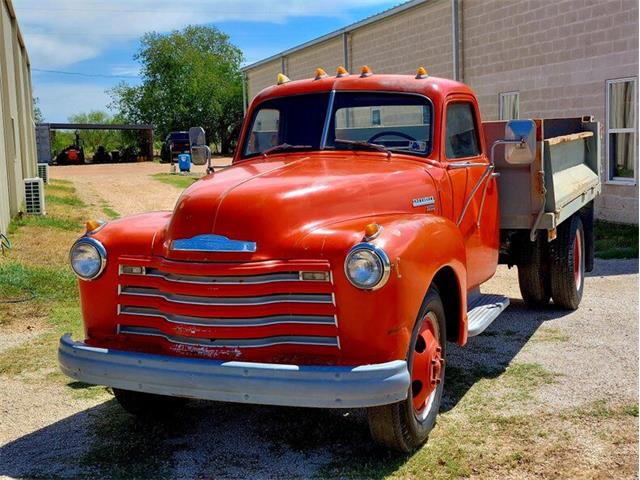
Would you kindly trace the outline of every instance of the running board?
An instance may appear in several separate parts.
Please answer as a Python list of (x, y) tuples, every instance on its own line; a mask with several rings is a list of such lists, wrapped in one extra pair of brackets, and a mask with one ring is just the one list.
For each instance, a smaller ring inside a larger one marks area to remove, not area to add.
[(468, 337), (479, 335), (496, 319), (509, 304), (509, 299), (503, 295), (480, 294), (477, 290), (468, 296)]

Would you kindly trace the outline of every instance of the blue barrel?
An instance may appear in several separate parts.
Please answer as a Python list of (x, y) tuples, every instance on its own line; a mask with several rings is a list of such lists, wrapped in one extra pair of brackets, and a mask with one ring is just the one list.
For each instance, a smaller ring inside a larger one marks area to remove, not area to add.
[(190, 172), (191, 164), (191, 159), (190, 154), (183, 153), (178, 155), (178, 162), (179, 170), (182, 172)]

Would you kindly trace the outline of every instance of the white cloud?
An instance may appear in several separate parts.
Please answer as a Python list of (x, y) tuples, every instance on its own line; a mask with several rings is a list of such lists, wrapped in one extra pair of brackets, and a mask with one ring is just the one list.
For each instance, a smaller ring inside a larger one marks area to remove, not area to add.
[(44, 116), (47, 122), (68, 122), (68, 117), (79, 112), (87, 112), (93, 110), (104, 110), (106, 105), (110, 102), (110, 98), (105, 91), (109, 86), (90, 84), (86, 83), (52, 83), (36, 84), (34, 87), (34, 96), (39, 97), (39, 105)]
[(280, 0), (276, 1), (254, 0), (192, 0), (186, 3), (170, 0), (13, 0), (34, 67), (43, 69), (62, 68), (81, 60), (93, 59), (115, 44), (137, 38), (142, 34), (152, 30), (164, 32), (179, 28), (187, 24), (221, 23), (227, 21), (247, 21), (280, 23), (292, 18), (315, 16), (342, 18), (353, 8), (388, 4), (388, 0)]

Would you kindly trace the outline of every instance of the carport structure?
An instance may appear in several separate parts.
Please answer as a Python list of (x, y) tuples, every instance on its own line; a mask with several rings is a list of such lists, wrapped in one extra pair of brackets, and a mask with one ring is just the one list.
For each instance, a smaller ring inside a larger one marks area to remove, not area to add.
[(153, 125), (147, 124), (96, 124), (74, 123), (42, 123), (36, 125), (36, 134), (38, 163), (50, 163), (52, 159), (51, 156), (51, 130), (108, 130), (131, 131), (136, 131), (140, 132), (138, 143), (140, 150), (140, 156), (144, 156), (149, 161), (153, 161)]

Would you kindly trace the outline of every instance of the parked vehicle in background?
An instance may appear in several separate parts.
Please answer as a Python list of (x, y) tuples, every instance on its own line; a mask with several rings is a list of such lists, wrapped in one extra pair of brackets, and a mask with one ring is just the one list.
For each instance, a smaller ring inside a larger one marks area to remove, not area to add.
[(62, 165), (77, 165), (85, 163), (85, 159), (84, 148), (81, 142), (80, 137), (78, 131), (75, 134), (75, 142), (72, 144), (64, 148), (56, 157), (53, 164)]
[(177, 162), (177, 156), (182, 153), (189, 153), (190, 149), (189, 138), (188, 132), (184, 131), (178, 131), (176, 132), (172, 132), (168, 134), (163, 143), (161, 149), (161, 163)]
[[(232, 166), (197, 181), (182, 194), (173, 212), (155, 212), (105, 223), (92, 221), (71, 250), (71, 264), (79, 279), (85, 328), (83, 343), (63, 335), (58, 354), (63, 372), (79, 381), (111, 386), (118, 401), (131, 413), (169, 415), (183, 398), (322, 408), (366, 408), (373, 439), (391, 448), (409, 452), (425, 442), (438, 414), (445, 381), (447, 340), (464, 346), (469, 336), (481, 334), (510, 302), (505, 296), (480, 293), (501, 262), (518, 268), (521, 292), (526, 304), (538, 308), (553, 300), (555, 308), (578, 309), (584, 290), (584, 276), (593, 266), (593, 200), (600, 191), (598, 124), (589, 118), (540, 119), (482, 123), (474, 91), (460, 82), (430, 77), (422, 67), (414, 75), (375, 75), (366, 66), (358, 76), (339, 68), (334, 78), (319, 69), (311, 80), (290, 81), (283, 75), (254, 99), (248, 111)], [(191, 147), (194, 164), (205, 162), (208, 150), (197, 143)]]
[(100, 145), (96, 151), (93, 156), (93, 163), (111, 163), (112, 159), (112, 156), (108, 153), (103, 145)]

